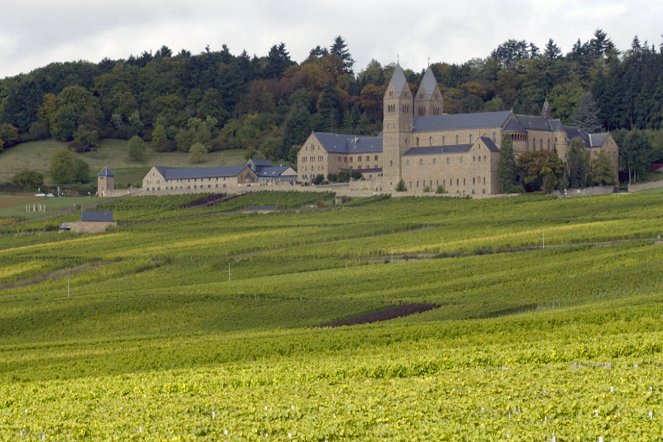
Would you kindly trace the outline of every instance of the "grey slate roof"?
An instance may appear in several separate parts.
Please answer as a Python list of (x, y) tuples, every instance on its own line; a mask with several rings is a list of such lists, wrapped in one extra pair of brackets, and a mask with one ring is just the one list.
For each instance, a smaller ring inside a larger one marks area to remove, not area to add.
[(419, 147), (411, 148), (404, 153), (403, 156), (414, 156), (425, 155), (442, 154), (463, 153), (468, 152), (474, 144), (460, 144), (458, 145), (435, 146), (423, 147)]
[(256, 173), (259, 177), (280, 177), (290, 166), (273, 166), (271, 167), (262, 167), (257, 170)]
[(245, 165), (240, 165), (238, 166), (206, 167), (202, 168), (179, 168), (160, 166), (155, 166), (159, 173), (163, 176), (165, 180), (194, 179), (201, 178), (232, 177), (236, 177), (249, 166)]
[(456, 130), (462, 129), (485, 128), (501, 128), (507, 121), (512, 112), (509, 111), (501, 111), (497, 112), (487, 112), (460, 114), (450, 114), (418, 117), (414, 119), (414, 131)]
[(516, 117), (521, 125), (527, 130), (551, 131), (552, 129), (548, 119), (541, 116), (535, 116), (518, 114)]
[(602, 133), (590, 134), (583, 129), (575, 127), (565, 127), (566, 134), (570, 143), (574, 138), (581, 138), (585, 145), (585, 147), (591, 148), (594, 147), (601, 147), (609, 135), (609, 133)]
[(390, 80), (389, 85), (394, 87), (394, 88), (399, 94), (403, 90), (407, 83), (405, 75), (402, 69), (399, 64), (396, 64)]
[(564, 130), (564, 126), (561, 121), (562, 120), (556, 119), (553, 119), (549, 120), (551, 127), (553, 131), (562, 131)]
[(113, 222), (113, 216), (111, 211), (83, 211), (81, 215), (81, 222)]
[(353, 135), (338, 134), (319, 132), (313, 132), (325, 150), (330, 153), (343, 153), (347, 154), (360, 153), (380, 153), (383, 149), (383, 141), (382, 137), (357, 136)]
[(499, 152), (500, 150), (492, 139), (488, 137), (479, 137), (482, 141), (490, 151), (495, 152)]
[[(411, 148), (402, 155), (406, 156), (443, 154), (464, 153), (470, 151), (470, 150), (474, 144), (460, 144), (456, 145), (435, 146), (423, 147), (419, 147)], [(480, 139), (491, 152), (499, 152), (499, 149), (490, 137), (480, 137)]]
[(434, 75), (430, 67), (428, 67), (421, 82), (419, 91), (423, 91), (427, 97), (431, 97), (438, 85)]
[(105, 166), (97, 175), (99, 177), (112, 177), (114, 176), (112, 172), (108, 167), (109, 166)]

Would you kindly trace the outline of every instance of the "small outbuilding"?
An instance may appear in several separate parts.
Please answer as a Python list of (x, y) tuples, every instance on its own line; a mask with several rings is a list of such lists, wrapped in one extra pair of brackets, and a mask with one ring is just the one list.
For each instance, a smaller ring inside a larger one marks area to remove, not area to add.
[(111, 211), (83, 211), (81, 214), (81, 218), (79, 222), (71, 224), (70, 231), (80, 233), (104, 233), (108, 228), (117, 226), (117, 223), (113, 221), (113, 215)]

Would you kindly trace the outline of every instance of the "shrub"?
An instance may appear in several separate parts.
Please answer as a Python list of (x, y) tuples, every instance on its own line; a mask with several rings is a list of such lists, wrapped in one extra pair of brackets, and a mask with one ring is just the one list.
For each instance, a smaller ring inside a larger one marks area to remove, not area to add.
[(362, 178), (362, 174), (359, 171), (353, 170), (350, 173), (350, 177), (354, 180), (358, 180)]
[(12, 183), (18, 187), (22, 188), (24, 190), (29, 190), (37, 188), (44, 185), (44, 177), (42, 173), (34, 170), (27, 169), (23, 169), (14, 175), (12, 179)]
[(448, 193), (446, 188), (442, 185), (438, 185), (436, 191), (437, 194), (444, 194)]
[(403, 192), (407, 190), (405, 183), (403, 179), (400, 179), (396, 187), (396, 191), (401, 192)]
[(143, 139), (137, 135), (134, 135), (128, 142), (128, 155), (130, 159), (134, 161), (141, 162), (145, 160), (145, 145)]
[(343, 170), (345, 171), (340, 171), (337, 176), (338, 183), (339, 182), (349, 182), (351, 176), (349, 171), (347, 171)]
[(207, 152), (207, 148), (201, 143), (197, 142), (191, 146), (191, 147), (188, 159), (189, 163), (197, 164), (205, 162)]
[(432, 188), (430, 186), (426, 186), (423, 188), (423, 192), (428, 193), (432, 192)]
[(324, 180), (324, 176), (323, 174), (319, 174), (315, 176), (312, 182), (314, 183), (312, 184), (320, 185)]

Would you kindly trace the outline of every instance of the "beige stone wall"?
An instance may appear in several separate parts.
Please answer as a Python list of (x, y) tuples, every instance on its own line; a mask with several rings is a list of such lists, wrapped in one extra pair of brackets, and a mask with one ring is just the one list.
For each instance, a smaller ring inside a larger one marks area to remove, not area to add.
[(227, 177), (197, 178), (177, 180), (165, 180), (161, 175), (156, 168), (152, 168), (143, 179), (142, 195), (151, 195), (183, 194), (200, 193), (235, 193), (243, 191), (248, 188), (261, 186), (260, 185), (254, 172), (247, 168), (237, 177)]
[(329, 164), (332, 156), (334, 160), (337, 155), (327, 153), (315, 135), (311, 134), (298, 153), (297, 158), (297, 182), (310, 183), (315, 176), (321, 174), (326, 177), (330, 172), (330, 168), (336, 167), (337, 161), (332, 162), (335, 164)]
[(71, 231), (78, 233), (104, 233), (110, 227), (118, 226), (116, 222), (78, 222), (72, 224)]
[(494, 194), (498, 192), (497, 181), (497, 166), (499, 159), (499, 153), (491, 152), (482, 142), (477, 142), (468, 153), (448, 153), (417, 155), (408, 155), (403, 158), (403, 178), (409, 192), (423, 192), (427, 187), (434, 193), (439, 185), (444, 186), (449, 194), (463, 196), (477, 196)]
[(114, 177), (100, 176), (98, 178), (98, 184), (97, 195), (103, 197), (111, 196), (114, 190)]

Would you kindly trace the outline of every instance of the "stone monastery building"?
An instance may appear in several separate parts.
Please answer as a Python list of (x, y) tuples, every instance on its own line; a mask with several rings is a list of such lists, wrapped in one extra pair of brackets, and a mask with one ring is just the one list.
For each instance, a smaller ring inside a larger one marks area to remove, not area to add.
[(302, 146), (297, 158), (298, 182), (309, 183), (318, 175), (335, 174), (343, 170), (356, 170), (362, 173), (372, 191), (391, 192), (402, 178), (409, 192), (435, 191), (441, 184), (451, 194), (480, 196), (499, 193), (498, 168), (502, 136), (511, 137), (515, 154), (539, 150), (556, 151), (561, 159), (566, 160), (572, 139), (579, 137), (590, 152), (590, 159), (596, 158), (601, 150), (608, 156), (617, 171), (618, 147), (609, 133), (590, 134), (581, 129), (564, 126), (559, 119), (551, 119), (547, 99), (540, 116), (520, 115), (510, 111), (451, 114), (443, 114), (443, 98), (432, 70), (428, 68), (416, 93), (412, 95), (401, 66), (396, 65), (384, 97), (383, 133), (377, 137), (347, 135), (313, 132)]

